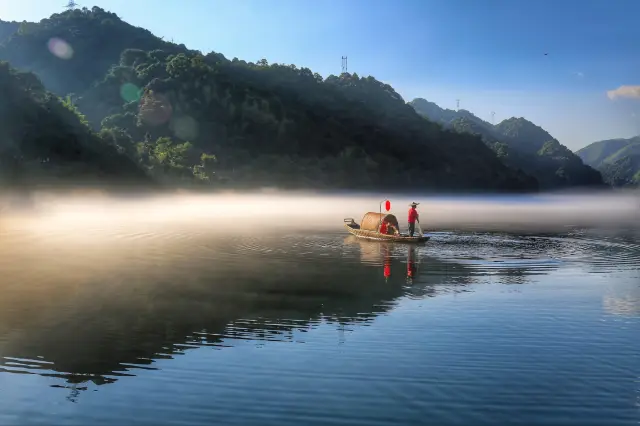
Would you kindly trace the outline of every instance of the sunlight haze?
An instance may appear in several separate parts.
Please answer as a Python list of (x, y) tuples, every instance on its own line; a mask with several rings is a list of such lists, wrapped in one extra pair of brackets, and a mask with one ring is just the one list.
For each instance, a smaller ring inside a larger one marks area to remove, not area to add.
[(640, 426), (639, 394), (640, 362), (640, 106), (639, 1), (525, 0), (95, 0), (3, 0), (0, 9), (0, 425), (272, 425), (415, 426), (429, 422), (441, 426), (491, 424)]

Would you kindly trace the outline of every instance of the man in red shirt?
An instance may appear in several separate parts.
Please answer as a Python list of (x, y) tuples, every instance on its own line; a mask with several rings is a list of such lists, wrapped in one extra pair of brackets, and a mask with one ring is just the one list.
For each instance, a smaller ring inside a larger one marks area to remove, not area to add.
[(408, 222), (409, 234), (412, 238), (415, 232), (415, 226), (416, 220), (419, 224), (419, 215), (416, 209), (416, 208), (419, 203), (412, 202), (414, 203), (410, 204), (411, 208), (409, 209), (408, 216)]

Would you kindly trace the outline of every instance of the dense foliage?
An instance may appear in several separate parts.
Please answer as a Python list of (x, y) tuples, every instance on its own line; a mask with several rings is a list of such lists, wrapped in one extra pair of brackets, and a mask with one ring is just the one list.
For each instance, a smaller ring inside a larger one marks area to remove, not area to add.
[(614, 139), (595, 142), (583, 148), (577, 152), (584, 162), (601, 171), (603, 177), (608, 184), (615, 186), (631, 186), (640, 185), (640, 136), (628, 139)]
[(308, 69), (293, 65), (269, 64), (265, 59), (250, 63), (212, 53), (205, 55), (159, 39), (149, 32), (121, 21), (116, 15), (96, 7), (59, 13), (37, 23), (22, 23), (15, 34), (0, 45), (0, 56), (19, 68), (34, 71), (48, 88), (77, 106), (100, 137), (157, 178), (170, 182), (230, 183), (235, 186), (336, 187), (460, 189), (528, 190), (538, 188), (535, 179), (505, 166), (479, 137), (448, 130), (419, 116), (390, 86), (370, 77), (362, 78), (355, 74), (322, 77)]
[(150, 183), (145, 174), (126, 156), (119, 153), (117, 149), (99, 138), (90, 130), (88, 123), (69, 100), (63, 100), (45, 90), (38, 78), (31, 73), (17, 72), (5, 62), (0, 62), (0, 178), (2, 183), (19, 187), (45, 182), (52, 184), (78, 178), (95, 183), (123, 183), (128, 185), (134, 183)]
[(437, 188), (520, 188), (536, 185), (504, 167), (490, 150), (486, 149), (479, 139), (442, 130), (439, 126), (420, 119), (392, 88), (370, 77), (362, 79), (353, 73), (324, 79), (307, 69), (268, 63), (264, 60), (252, 64), (211, 55), (188, 54), (170, 55), (162, 51), (126, 50), (123, 54), (119, 65), (113, 68), (105, 79), (77, 101), (96, 128), (125, 130), (135, 142), (146, 136), (152, 140), (162, 137), (191, 142), (197, 151), (216, 155), (218, 176), (251, 186), (262, 183), (283, 186), (390, 186), (407, 185)]
[(72, 10), (54, 15), (37, 23), (24, 22), (20, 24), (14, 37), (4, 41), (4, 46), (0, 45), (0, 60), (8, 61), (13, 66), (22, 70), (32, 71), (39, 76), (47, 89), (59, 95), (83, 92), (95, 81), (100, 79), (113, 64), (118, 62), (121, 52), (128, 48), (152, 50), (161, 48), (168, 52), (176, 53), (186, 51), (185, 47), (163, 41), (144, 29), (132, 26), (122, 21), (114, 14), (95, 7)]
[[(457, 134), (420, 118), (391, 87), (370, 77), (362, 78), (352, 73), (323, 78), (310, 70), (292, 65), (269, 64), (263, 59), (254, 64), (235, 59), (230, 61), (218, 54), (203, 55), (161, 40), (146, 31), (124, 23), (112, 14), (95, 7), (57, 14), (37, 24), (22, 25), (17, 34), (0, 47), (0, 57), (38, 74), (48, 87), (60, 94), (71, 95), (74, 102), (101, 136), (158, 177), (220, 182), (229, 181), (238, 186), (264, 185), (330, 187), (421, 187), (449, 189), (534, 189), (538, 184), (532, 179), (508, 168), (475, 136)], [(43, 49), (51, 40), (74, 51), (70, 57)]]
[(19, 23), (15, 22), (8, 22), (0, 20), (0, 43), (7, 39), (15, 33), (16, 33), (20, 25)]
[(551, 136), (547, 131), (522, 118), (511, 118), (503, 121), (495, 126), (477, 117), (468, 111), (464, 110), (455, 111), (441, 108), (435, 104), (422, 99), (415, 99), (409, 103), (417, 112), (431, 120), (462, 133), (471, 133), (481, 136), (483, 140), (508, 166), (521, 170), (537, 179), (541, 187), (547, 189), (574, 186), (602, 186), (602, 178), (598, 172), (583, 163), (581, 159)]

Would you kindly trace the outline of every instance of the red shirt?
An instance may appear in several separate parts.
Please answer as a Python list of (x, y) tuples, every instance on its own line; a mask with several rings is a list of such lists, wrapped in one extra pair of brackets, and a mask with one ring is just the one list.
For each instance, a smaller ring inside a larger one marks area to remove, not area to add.
[(383, 221), (380, 227), (380, 231), (379, 232), (383, 234), (387, 234), (387, 223)]
[(419, 215), (416, 209), (412, 208), (410, 208), (408, 214), (408, 222), (411, 223), (415, 223), (416, 220), (419, 219)]

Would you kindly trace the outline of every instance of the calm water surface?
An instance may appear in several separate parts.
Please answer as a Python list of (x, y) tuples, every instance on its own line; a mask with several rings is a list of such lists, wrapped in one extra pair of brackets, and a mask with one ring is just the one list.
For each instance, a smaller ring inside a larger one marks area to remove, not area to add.
[(19, 228), (0, 230), (0, 425), (174, 424), (285, 425), (484, 425), (637, 425), (640, 421), (640, 240), (629, 232), (570, 231), (545, 235), (466, 232), (434, 232), (431, 242), (419, 247), (358, 241), (339, 227), (238, 229), (212, 223), (166, 227), (156, 224), (117, 229), (94, 227), (73, 235), (64, 229), (35, 232)]

